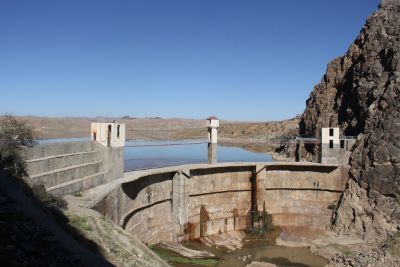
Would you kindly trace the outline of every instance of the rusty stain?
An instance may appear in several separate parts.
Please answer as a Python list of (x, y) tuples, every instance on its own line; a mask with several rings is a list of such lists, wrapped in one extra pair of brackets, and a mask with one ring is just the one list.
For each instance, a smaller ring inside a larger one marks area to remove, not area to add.
[(234, 208), (233, 211), (233, 217), (238, 217), (239, 216), (239, 212), (237, 208)]
[(207, 235), (207, 222), (209, 221), (209, 217), (208, 212), (204, 206), (200, 208), (200, 237), (203, 237)]
[(233, 209), (233, 213), (234, 225), (233, 230), (236, 230), (236, 219), (239, 215), (238, 209), (236, 208)]
[(187, 223), (186, 224), (185, 230), (184, 232), (186, 235), (189, 234), (189, 238), (190, 240), (194, 240), (196, 237), (196, 224), (189, 222)]
[[(256, 178), (255, 176), (256, 184), (256, 201), (260, 200), (258, 199), (263, 199), (263, 192), (264, 188), (263, 190), (262, 178), (261, 180), (258, 176), (261, 172), (263, 169), (259, 170), (261, 171), (256, 172)], [(258, 207), (258, 202), (257, 204), (257, 209)], [(265, 178), (266, 180), (266, 177)]]
[(255, 217), (258, 217), (257, 213), (258, 213), (257, 201), (258, 189), (257, 172), (256, 167), (254, 167), (251, 178), (251, 211), (252, 227), (254, 227), (254, 222), (259, 219)]

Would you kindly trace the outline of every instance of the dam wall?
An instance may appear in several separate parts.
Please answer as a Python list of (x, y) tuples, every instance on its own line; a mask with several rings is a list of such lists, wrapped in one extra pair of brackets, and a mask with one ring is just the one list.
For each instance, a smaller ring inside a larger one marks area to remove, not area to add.
[(123, 177), (124, 173), (124, 154), (123, 147), (105, 147), (94, 141), (76, 141), (74, 142), (60, 142), (40, 144), (30, 148), (25, 148), (24, 153), (24, 158), (27, 164), (27, 171), (29, 176), (26, 180), (31, 185), (39, 183), (44, 185), (48, 192), (58, 195), (77, 192)]
[(322, 229), (328, 225), (332, 212), (328, 207), (338, 201), (348, 179), (344, 167), (309, 163), (224, 163), (212, 165), (204, 164), (187, 165), (126, 173), (124, 178), (112, 182), (92, 205), (94, 209), (101, 213), (147, 244), (153, 244), (163, 241), (178, 241), (249, 228), (262, 225), (266, 221), (280, 227), (302, 227), (315, 230)]
[[(332, 213), (348, 180), (348, 175), (347, 168), (343, 166), (337, 166), (317, 164), (313, 165), (289, 165), (269, 166), (257, 171), (258, 209), (265, 207), (268, 216), (268, 220), (272, 225), (281, 227), (283, 231), (283, 235), (290, 235), (292, 241), (305, 236), (309, 233), (323, 233), (326, 227), (330, 225)], [(257, 220), (261, 222), (262, 218)]]

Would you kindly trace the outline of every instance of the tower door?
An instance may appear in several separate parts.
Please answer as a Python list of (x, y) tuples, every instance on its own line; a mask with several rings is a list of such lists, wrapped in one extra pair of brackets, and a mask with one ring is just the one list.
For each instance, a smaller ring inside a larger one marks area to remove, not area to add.
[(111, 125), (108, 125), (107, 138), (107, 145), (108, 147), (111, 146), (112, 127)]

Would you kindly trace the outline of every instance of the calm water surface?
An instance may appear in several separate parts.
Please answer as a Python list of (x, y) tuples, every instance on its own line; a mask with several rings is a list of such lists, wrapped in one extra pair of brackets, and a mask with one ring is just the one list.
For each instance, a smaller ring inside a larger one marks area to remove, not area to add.
[[(125, 170), (134, 170), (150, 168), (171, 166), (178, 165), (196, 163), (207, 163), (207, 143), (197, 144), (191, 144), (194, 143), (204, 142), (204, 140), (189, 140), (167, 141), (130, 140), (126, 142), (125, 153)], [(239, 147), (226, 147), (219, 145), (217, 152), (218, 162), (263, 162), (272, 161), (272, 157), (266, 154), (251, 152)], [(54, 139), (38, 140), (38, 144), (64, 142), (88, 141), (91, 139), (89, 138), (60, 138)], [(183, 145), (175, 145), (169, 146), (169, 144), (185, 144)]]
[[(125, 153), (125, 170), (134, 170), (148, 168), (161, 167), (195, 163), (207, 163), (207, 144), (189, 144), (194, 143), (201, 142), (201, 140), (157, 141), (152, 141), (132, 140), (126, 142)], [(261, 153), (256, 153), (248, 151), (242, 148), (234, 147), (226, 147), (219, 145), (217, 152), (218, 162), (259, 162), (272, 161), (271, 156)], [(163, 146), (170, 144), (178, 144), (183, 143), (187, 145)]]

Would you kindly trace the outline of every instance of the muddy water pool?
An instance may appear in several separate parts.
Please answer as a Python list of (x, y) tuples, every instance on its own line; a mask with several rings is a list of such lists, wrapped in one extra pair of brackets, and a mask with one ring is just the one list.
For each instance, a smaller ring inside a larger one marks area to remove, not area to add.
[(193, 241), (186, 241), (182, 243), (187, 247), (198, 250), (205, 250), (214, 254), (217, 259), (207, 260), (203, 262), (201, 260), (197, 260), (190, 262), (168, 261), (174, 266), (182, 267), (185, 266), (207, 266), (230, 267), (243, 267), (249, 264), (253, 261), (273, 263), (274, 264), (281, 267), (291, 267), (295, 266), (302, 267), (321, 267), (326, 265), (329, 261), (322, 257), (314, 254), (306, 247), (291, 247), (281, 246), (274, 244), (274, 241), (279, 234), (279, 230), (274, 229), (262, 234), (251, 234), (247, 233), (246, 237), (243, 241), (243, 247), (232, 251), (223, 246), (207, 246), (197, 240)]

